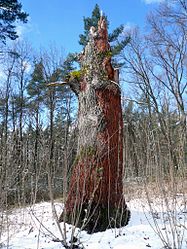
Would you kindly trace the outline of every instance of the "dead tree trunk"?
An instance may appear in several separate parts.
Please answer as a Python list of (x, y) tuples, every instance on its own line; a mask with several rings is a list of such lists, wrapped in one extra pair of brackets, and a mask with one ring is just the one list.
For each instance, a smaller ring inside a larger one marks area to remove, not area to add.
[(102, 16), (99, 22), (97, 32), (91, 27), (89, 41), (85, 49), (84, 53), (79, 56), (81, 67), (80, 71), (72, 73), (68, 83), (73, 91), (77, 94), (79, 102), (78, 119), (78, 144), (77, 155), (74, 164), (69, 186), (69, 190), (65, 204), (65, 210), (59, 219), (83, 228), (91, 233), (95, 231), (102, 231), (112, 227), (118, 227), (126, 225), (129, 219), (130, 213), (127, 208), (123, 194), (123, 127), (120, 90), (119, 83), (118, 70), (114, 70), (111, 64), (111, 53), (105, 20)]

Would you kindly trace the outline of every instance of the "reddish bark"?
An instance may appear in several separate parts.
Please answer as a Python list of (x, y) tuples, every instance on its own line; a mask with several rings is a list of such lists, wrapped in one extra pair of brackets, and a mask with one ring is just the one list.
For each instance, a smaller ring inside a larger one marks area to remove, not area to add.
[[(102, 17), (98, 24), (98, 31), (90, 37), (90, 41), (85, 50), (85, 54), (81, 57), (82, 63), (82, 68), (89, 67), (90, 70), (83, 76), (80, 82), (80, 91), (78, 95), (79, 101), (79, 111), (78, 115), (79, 123), (79, 138), (77, 156), (71, 178), (69, 190), (65, 205), (66, 221), (71, 223), (74, 216), (74, 223), (80, 227), (82, 226), (89, 232), (105, 230), (108, 226), (117, 227), (127, 224), (129, 217), (129, 212), (126, 207), (125, 200), (123, 194), (123, 126), (120, 89), (118, 84), (116, 74), (111, 64), (110, 46), (108, 42), (108, 37), (106, 23)], [(62, 213), (60, 220), (64, 218)]]
[(123, 126), (120, 95), (118, 91), (111, 89), (102, 89), (96, 91), (96, 95), (98, 100), (98, 103), (101, 107), (103, 111), (105, 118), (106, 126), (103, 132), (98, 133), (97, 139), (103, 144), (100, 154), (102, 158), (102, 165), (104, 169), (104, 174), (101, 185), (101, 191), (106, 194), (103, 196), (103, 202), (106, 204), (109, 198), (111, 204), (116, 207), (117, 207), (121, 200), (123, 195), (122, 177), (123, 175), (123, 140), (122, 142)]
[[(107, 27), (105, 19), (101, 18), (98, 24), (98, 38), (95, 40), (95, 44), (98, 52), (104, 52), (108, 51), (111, 52), (110, 46), (108, 40), (108, 36)], [(114, 70), (111, 64), (111, 56), (106, 56), (103, 61), (102, 65), (105, 70), (106, 70), (108, 77), (110, 80), (114, 80)]]
[[(123, 169), (123, 143), (122, 139), (123, 129), (120, 95), (111, 89), (102, 89), (96, 91), (96, 93), (98, 104), (102, 109), (105, 121), (105, 129), (97, 134), (97, 141), (100, 146), (98, 146), (96, 151), (90, 152), (94, 154), (91, 156), (89, 151), (85, 151), (83, 158), (78, 158), (78, 162), (74, 169), (71, 179), (70, 188), (66, 205), (67, 210), (73, 211), (75, 203), (75, 195), (77, 199), (77, 202), (87, 201), (91, 200), (96, 203), (99, 201), (100, 204), (105, 205), (109, 202), (113, 206), (117, 208), (123, 197), (123, 187), (122, 183)], [(94, 190), (96, 184), (99, 184), (95, 192)], [(92, 197), (92, 193), (95, 193), (93, 199)], [(111, 109), (111, 103), (113, 104)]]

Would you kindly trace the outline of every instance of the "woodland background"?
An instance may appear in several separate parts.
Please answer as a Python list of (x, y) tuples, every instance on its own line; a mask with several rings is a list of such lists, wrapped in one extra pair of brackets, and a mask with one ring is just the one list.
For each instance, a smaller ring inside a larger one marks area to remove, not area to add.
[[(112, 47), (118, 49), (114, 53), (114, 64), (120, 67), (124, 129), (124, 167), (125, 171), (124, 182), (124, 191), (134, 193), (138, 182), (138, 187), (159, 184), (160, 187), (163, 182), (172, 186), (172, 191), (177, 192), (179, 183), (181, 189), (186, 189), (187, 164), (186, 119), (187, 97), (187, 2), (182, 0), (175, 0), (170, 5), (163, 3), (148, 16), (146, 32), (140, 31), (138, 27), (127, 30), (121, 26), (110, 36)], [(23, 205), (27, 203), (58, 197), (62, 197), (67, 188), (76, 152), (76, 124), (77, 102), (76, 97), (68, 87), (60, 87), (52, 88), (46, 87), (48, 83), (65, 79), (69, 74), (77, 72), (77, 65), (74, 60), (74, 55), (70, 54), (65, 58), (60, 49), (54, 46), (36, 52), (32, 48), (32, 44), (24, 40), (19, 40), (10, 45), (2, 42), (0, 50), (1, 76), (0, 82), (0, 208), (5, 209), (14, 204)], [(84, 19), (85, 25), (85, 32), (80, 38), (88, 34), (88, 24), (100, 13), (97, 5), (92, 14), (92, 18)], [(79, 40), (84, 47), (84, 40)], [(122, 42), (128, 37), (128, 42)]]

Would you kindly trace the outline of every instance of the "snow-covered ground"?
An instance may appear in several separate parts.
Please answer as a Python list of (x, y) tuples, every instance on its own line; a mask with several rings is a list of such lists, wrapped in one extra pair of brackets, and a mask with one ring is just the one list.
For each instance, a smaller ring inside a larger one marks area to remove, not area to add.
[[(170, 248), (174, 248), (173, 241), (177, 243), (176, 248), (180, 248), (180, 242), (182, 242), (181, 247), (183, 249), (187, 249), (187, 216), (185, 200), (179, 196), (177, 201), (175, 203), (171, 202), (171, 207), (168, 205), (165, 211), (164, 206), (162, 201), (158, 200), (156, 205), (152, 202), (148, 205), (147, 200), (139, 199), (131, 200), (128, 204), (132, 216), (128, 226), (120, 229), (109, 229), (104, 232), (100, 232), (90, 235), (83, 231), (76, 229), (74, 235), (78, 240), (79, 248), (90, 249), (141, 249), (150, 248), (154, 249), (167, 248), (162, 241), (162, 240), (170, 243)], [(50, 202), (44, 202), (20, 209), (14, 209), (10, 212), (3, 215), (0, 227), (0, 231), (1, 235), (0, 240), (0, 248), (19, 249), (60, 249), (64, 248), (61, 242), (58, 241), (62, 240), (59, 229), (53, 217)], [(67, 243), (71, 240), (71, 236), (73, 227), (66, 224)], [(55, 205), (58, 215), (62, 209), (62, 204), (56, 201)], [(64, 224), (61, 224), (62, 232), (64, 228)], [(175, 211), (171, 211), (173, 206), (175, 206)], [(158, 236), (158, 232), (160, 232), (160, 236)]]

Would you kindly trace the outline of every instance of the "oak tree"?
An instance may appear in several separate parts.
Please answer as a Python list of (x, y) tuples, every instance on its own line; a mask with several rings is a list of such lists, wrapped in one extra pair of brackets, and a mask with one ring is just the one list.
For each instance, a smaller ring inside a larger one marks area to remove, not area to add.
[[(83, 53), (79, 55), (79, 61), (81, 66), (80, 71), (75, 71), (71, 72), (68, 79), (62, 83), (70, 86), (77, 96), (79, 101), (78, 118), (78, 148), (70, 181), (69, 188), (64, 211), (60, 218), (60, 221), (65, 221), (73, 224), (86, 230), (90, 233), (105, 230), (109, 227), (120, 227), (126, 225), (129, 219), (130, 213), (125, 202), (123, 191), (123, 126), (121, 102), (121, 94), (119, 82), (119, 70), (112, 67), (111, 60), (111, 49), (108, 41), (107, 24), (105, 18), (101, 16), (99, 21), (97, 30), (93, 32), (92, 27), (89, 36), (89, 41)], [(58, 85), (58, 83), (52, 83), (48, 85)]]

